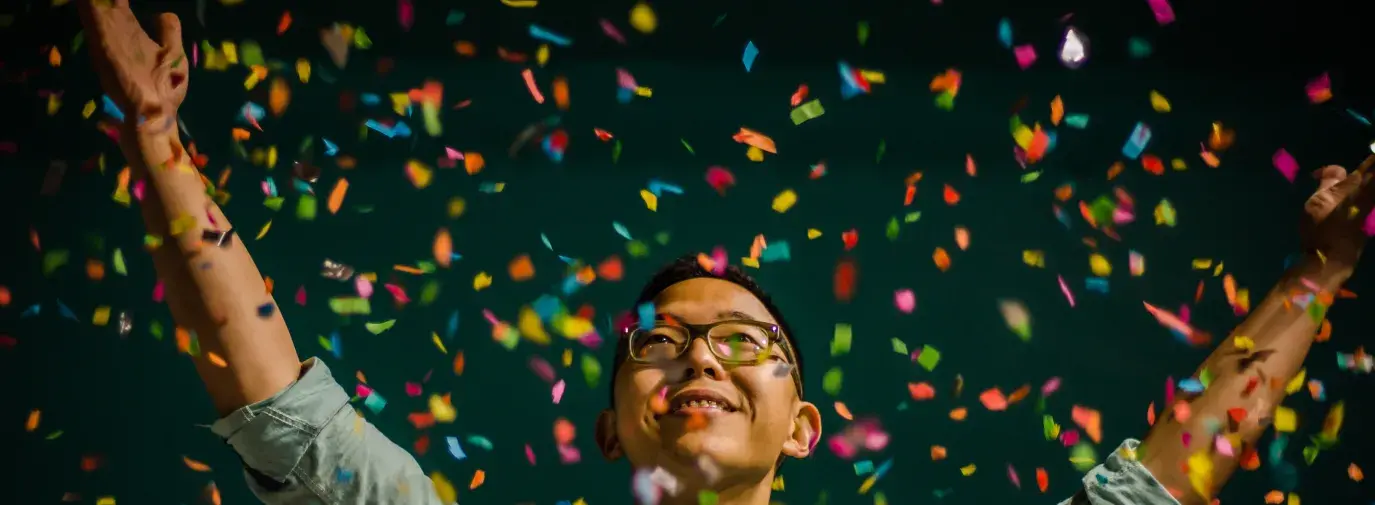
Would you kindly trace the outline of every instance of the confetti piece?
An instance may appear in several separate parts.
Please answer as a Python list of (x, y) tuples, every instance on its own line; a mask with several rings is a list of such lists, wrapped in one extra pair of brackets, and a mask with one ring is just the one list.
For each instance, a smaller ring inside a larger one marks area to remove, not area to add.
[(747, 41), (742, 57), (742, 61), (747, 72), (751, 71), (754, 63), (759, 53), (759, 51), (752, 41)]
[(1285, 149), (1279, 149), (1272, 157), (1272, 162), (1274, 166), (1290, 183), (1294, 183), (1298, 170), (1298, 165), (1295, 159)]
[(981, 393), (979, 397), (981, 403), (990, 411), (1002, 411), (1006, 410), (1008, 406), (1008, 402), (1002, 391), (997, 388), (991, 388)]
[(639, 2), (631, 8), (629, 21), (632, 27), (644, 34), (649, 34), (654, 32), (657, 27), (657, 16), (654, 11), (647, 3)]

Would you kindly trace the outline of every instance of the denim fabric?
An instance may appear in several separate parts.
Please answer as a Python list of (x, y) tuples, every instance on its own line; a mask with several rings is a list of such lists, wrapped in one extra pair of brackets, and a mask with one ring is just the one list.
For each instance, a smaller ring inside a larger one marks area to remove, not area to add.
[(442, 505), (429, 479), (409, 453), (392, 442), (358, 414), (349, 403), (350, 397), (335, 380), (327, 366), (315, 358), (302, 365), (304, 372), (299, 379), (271, 398), (242, 408), (213, 424), (212, 431), (223, 439), (238, 453), (245, 465), (249, 486), (258, 498), (268, 505), (288, 505), (311, 504)]
[(1059, 505), (1179, 505), (1178, 501), (1169, 493), (1141, 463), (1131, 456), (1139, 445), (1139, 440), (1127, 439), (1101, 464), (1093, 468), (1082, 480), (1083, 490), (1070, 499), (1064, 501)]

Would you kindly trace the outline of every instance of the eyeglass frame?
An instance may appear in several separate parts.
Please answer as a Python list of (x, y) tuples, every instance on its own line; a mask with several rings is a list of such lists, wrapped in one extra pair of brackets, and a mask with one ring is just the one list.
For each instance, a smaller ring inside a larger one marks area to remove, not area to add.
[[(676, 327), (687, 330), (689, 337), (681, 351), (672, 359), (677, 360), (690, 348), (693, 340), (700, 338), (707, 341), (709, 350), (716, 359), (724, 364), (736, 366), (755, 366), (763, 363), (756, 360), (735, 360), (720, 356), (712, 347), (708, 336), (711, 329), (726, 324), (746, 324), (764, 329), (768, 334), (768, 355), (772, 355), (773, 346), (778, 346), (784, 351), (783, 360), (790, 368), (789, 373), (793, 379), (799, 399), (803, 396), (802, 380), (794, 351), (778, 324), (748, 319), (727, 319), (704, 324), (691, 324), (678, 321), (668, 322), (655, 322), (656, 326)], [(645, 331), (639, 325), (623, 328), (622, 337), (625, 341), (626, 360), (638, 363), (649, 364), (655, 362), (635, 357), (633, 336), (636, 331)]]

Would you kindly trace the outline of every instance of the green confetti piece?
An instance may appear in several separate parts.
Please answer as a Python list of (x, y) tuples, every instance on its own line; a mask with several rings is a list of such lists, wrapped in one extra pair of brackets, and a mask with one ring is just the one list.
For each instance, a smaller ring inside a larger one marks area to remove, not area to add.
[(298, 149), (298, 153), (302, 155), (306, 154), (312, 149), (314, 141), (314, 136), (308, 136), (303, 139), (301, 144)]
[(337, 314), (342, 315), (366, 315), (370, 314), (370, 303), (368, 299), (352, 296), (347, 296), (343, 297), (334, 297), (329, 299), (329, 305), (331, 310)]
[(825, 114), (825, 110), (818, 99), (813, 99), (793, 109), (790, 113), (790, 117), (794, 125), (799, 125), (805, 122)]
[(271, 197), (265, 198), (263, 202), (264, 206), (274, 211), (279, 211), (284, 203), (284, 198), (279, 196)]
[(934, 103), (936, 107), (942, 110), (949, 111), (953, 110), (954, 106), (955, 95), (952, 92), (947, 90), (936, 96)]
[(144, 246), (149, 249), (156, 249), (160, 247), (163, 243), (163, 239), (161, 236), (149, 234), (144, 235)]
[(199, 344), (198, 334), (193, 330), (188, 330), (189, 338), (188, 354), (194, 357), (200, 355), (201, 351)]
[(895, 337), (892, 340), (892, 347), (895, 352), (902, 355), (906, 356), (909, 352), (907, 345), (901, 340)]
[(396, 319), (389, 320), (375, 323), (371, 322), (365, 323), (365, 327), (371, 334), (377, 335), (392, 328), (396, 324)]
[(514, 350), (520, 340), (520, 333), (515, 327), (507, 325), (504, 326), (502, 335), (498, 339), (498, 343), (508, 350)]
[(58, 430), (51, 433), (44, 438), (48, 441), (54, 440), (61, 437), (65, 432), (61, 430)]
[(245, 40), (238, 46), (239, 60), (245, 67), (260, 66), (266, 66), (266, 62), (260, 45), (252, 40)]
[(1129, 52), (1132, 57), (1139, 59), (1149, 57), (1153, 51), (1151, 44), (1145, 39), (1138, 37), (1131, 37), (1129, 40)]
[(1064, 121), (1068, 126), (1079, 129), (1083, 129), (1087, 127), (1090, 117), (1086, 114), (1067, 114)]
[(43, 272), (45, 276), (49, 276), (57, 270), (68, 263), (70, 253), (66, 250), (60, 249), (45, 252), (43, 259)]
[(1321, 450), (1317, 447), (1312, 445), (1304, 447), (1302, 454), (1307, 465), (1312, 465), (1315, 461)]
[(123, 253), (121, 249), (117, 248), (113, 251), (112, 263), (115, 272), (120, 275), (127, 275), (127, 270)]
[(941, 353), (935, 348), (928, 345), (924, 345), (917, 358), (918, 364), (928, 371), (932, 371), (938, 364), (941, 358)]
[(375, 414), (380, 414), (387, 404), (386, 400), (374, 390), (364, 399), (364, 405)]
[(627, 253), (634, 258), (643, 258), (649, 256), (649, 249), (646, 244), (638, 240), (632, 240), (627, 242)]
[(422, 289), (420, 297), (420, 302), (422, 306), (427, 306), (433, 303), (437, 298), (441, 286), (439, 282), (432, 279), (426, 283)]
[(1043, 172), (1041, 171), (1037, 171), (1033, 172), (1030, 172), (1022, 175), (1020, 178), (1021, 183), (1030, 183), (1035, 181), (1039, 179)]
[(712, 26), (714, 28), (715, 28), (721, 24), (727, 17), (727, 13), (724, 13), (717, 17)]
[(655, 242), (662, 246), (667, 245), (670, 239), (670, 233), (666, 231), (661, 231), (654, 234)]
[(698, 505), (717, 505), (719, 500), (718, 494), (709, 490), (700, 490), (698, 496)]
[(1320, 302), (1316, 300), (1311, 301), (1306, 308), (1306, 312), (1314, 323), (1321, 324), (1325, 316), (1328, 306)]
[(612, 158), (613, 164), (617, 163), (621, 155), (622, 150), (622, 146), (621, 141), (617, 139), (614, 144), (612, 150)]
[(316, 216), (318, 208), (318, 203), (316, 198), (312, 195), (306, 194), (302, 194), (298, 202), (296, 209), (296, 216), (299, 220), (308, 221), (313, 221)]
[(680, 142), (689, 153), (695, 155), (695, 151), (685, 138), (680, 138)]
[(170, 68), (175, 69), (179, 68), (184, 59), (184, 55), (180, 55), (170, 63)]
[(866, 21), (859, 21), (857, 24), (857, 38), (860, 46), (862, 47), (866, 45), (870, 34), (870, 24)]
[(895, 218), (891, 218), (887, 225), (886, 230), (886, 236), (890, 241), (894, 241), (899, 237), (900, 227), (897, 219)]
[(160, 341), (164, 339), (164, 328), (160, 320), (154, 320), (149, 323), (149, 332), (154, 338), (156, 340)]
[(428, 274), (433, 273), (437, 271), (437, 264), (432, 261), (425, 260), (427, 261), (420, 261), (416, 263), (416, 267), (424, 274)]
[(70, 52), (75, 53), (83, 45), (84, 41), (84, 30), (77, 33), (74, 37), (71, 44), (70, 48)]
[(1208, 388), (1215, 377), (1214, 373), (1209, 368), (1205, 368), (1201, 370), (1198, 378), (1200, 382), (1205, 389)]
[(1080, 443), (1071, 448), (1070, 461), (1075, 469), (1081, 472), (1087, 472), (1097, 465), (1097, 454), (1094, 448), (1090, 445), (1086, 443)]
[(886, 139), (881, 139), (878, 145), (875, 160), (876, 164), (880, 163), (883, 157), (886, 152)]
[(322, 335), (317, 335), (318, 342), (322, 349), (329, 352), (334, 352), (333, 343), (329, 339)]
[(1046, 441), (1050, 441), (1055, 440), (1058, 436), (1059, 429), (1053, 417), (1049, 415), (1043, 415), (1043, 433)]
[(361, 49), (366, 49), (371, 48), (372, 42), (362, 27), (357, 27), (354, 33), (353, 41), (356, 48)]
[(493, 448), (493, 445), (491, 441), (485, 437), (480, 435), (471, 435), (466, 439), (468, 444), (479, 447), (490, 452)]
[(595, 356), (589, 353), (586, 353), (581, 356), (580, 363), (580, 368), (586, 383), (591, 388), (597, 388), (602, 371), (600, 363)]
[(904, 217), (904, 223), (908, 223), (908, 224), (916, 222), (921, 218), (922, 214), (920, 211), (908, 212)]
[(840, 368), (836, 367), (827, 371), (823, 377), (823, 390), (827, 393), (833, 396), (838, 395), (843, 383), (843, 372)]
[(852, 328), (849, 324), (843, 323), (837, 323), (835, 326), (833, 339), (830, 347), (831, 356), (837, 356), (845, 354), (851, 350), (852, 340)]

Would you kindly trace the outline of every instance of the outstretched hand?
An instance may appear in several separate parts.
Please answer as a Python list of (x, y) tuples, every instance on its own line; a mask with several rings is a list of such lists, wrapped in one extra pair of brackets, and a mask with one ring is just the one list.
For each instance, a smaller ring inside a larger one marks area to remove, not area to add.
[(186, 96), (189, 65), (182, 43), (180, 22), (175, 14), (165, 13), (158, 16), (159, 38), (156, 42), (144, 31), (130, 9), (128, 0), (78, 0), (78, 7), (96, 69), (105, 92), (124, 113), (126, 124), (148, 133), (160, 133), (174, 129), (176, 124), (176, 111)]
[(1342, 167), (1333, 165), (1322, 168), (1313, 175), (1320, 180), (1318, 190), (1306, 201), (1302, 232), (1305, 250), (1319, 252), (1327, 264), (1339, 270), (1349, 271), (1355, 267), (1364, 246), (1371, 235), (1375, 233), (1375, 217), (1371, 213), (1375, 200), (1375, 171), (1370, 168), (1375, 162), (1375, 156), (1370, 156), (1355, 173), (1349, 173)]

